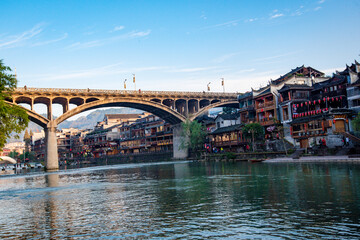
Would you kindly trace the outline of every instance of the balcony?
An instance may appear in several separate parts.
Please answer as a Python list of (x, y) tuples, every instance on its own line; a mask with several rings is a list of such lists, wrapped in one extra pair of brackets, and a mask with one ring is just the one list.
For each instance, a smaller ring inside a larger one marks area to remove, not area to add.
[(267, 118), (263, 118), (259, 120), (259, 122), (262, 126), (273, 125), (275, 123), (273, 119)]
[(259, 112), (263, 109), (265, 111), (271, 109), (275, 109), (275, 101), (270, 101), (272, 102), (258, 103), (256, 106), (256, 111)]

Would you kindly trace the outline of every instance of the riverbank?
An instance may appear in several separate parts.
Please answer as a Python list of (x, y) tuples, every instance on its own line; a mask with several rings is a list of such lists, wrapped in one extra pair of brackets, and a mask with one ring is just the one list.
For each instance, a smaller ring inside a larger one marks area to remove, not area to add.
[(270, 159), (263, 161), (265, 163), (274, 163), (293, 162), (340, 162), (349, 163), (347, 162), (360, 163), (360, 156), (343, 155), (341, 156), (306, 156), (300, 157), (296, 159), (289, 157), (282, 157)]

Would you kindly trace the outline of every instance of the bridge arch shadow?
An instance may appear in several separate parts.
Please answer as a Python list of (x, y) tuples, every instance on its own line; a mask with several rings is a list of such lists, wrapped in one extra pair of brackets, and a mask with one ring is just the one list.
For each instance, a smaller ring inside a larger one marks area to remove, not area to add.
[(189, 117), (189, 120), (192, 121), (209, 111), (210, 109), (220, 107), (228, 107), (239, 108), (239, 104), (238, 101), (232, 101), (228, 102), (215, 102), (211, 104), (201, 108), (197, 113), (193, 114)]
[(86, 103), (79, 106), (70, 110), (63, 114), (55, 120), (56, 125), (58, 125), (69, 118), (86, 111), (106, 107), (125, 107), (137, 109), (145, 111), (153, 114), (174, 125), (185, 121), (186, 117), (166, 106), (160, 103), (152, 101), (143, 100), (128, 98), (113, 98), (111, 99), (99, 100)]

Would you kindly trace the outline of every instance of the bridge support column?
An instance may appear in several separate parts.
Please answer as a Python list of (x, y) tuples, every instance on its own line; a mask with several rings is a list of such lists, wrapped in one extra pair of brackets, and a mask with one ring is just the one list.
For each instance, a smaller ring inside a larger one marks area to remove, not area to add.
[(186, 148), (181, 148), (181, 144), (184, 142), (188, 141), (188, 139), (184, 139), (186, 138), (181, 134), (183, 130), (181, 123), (176, 125), (174, 125), (172, 129), (173, 129), (173, 158), (176, 159), (184, 159), (188, 157), (188, 149)]
[(58, 154), (57, 144), (56, 131), (57, 125), (53, 122), (55, 121), (50, 121), (45, 129), (46, 149), (46, 162), (45, 166), (46, 170), (55, 170), (59, 169)]

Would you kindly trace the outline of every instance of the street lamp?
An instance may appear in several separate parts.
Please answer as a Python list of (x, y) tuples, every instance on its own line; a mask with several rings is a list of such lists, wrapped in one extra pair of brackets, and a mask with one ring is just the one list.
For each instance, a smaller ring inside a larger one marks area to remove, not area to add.
[(224, 82), (224, 78), (221, 78), (222, 82), (221, 80), (221, 84), (223, 87), (223, 91), (225, 94), (225, 87)]
[(136, 87), (135, 74), (133, 74), (133, 81), (135, 89), (136, 92)]
[(127, 79), (125, 79), (124, 82), (124, 88), (126, 91), (126, 83)]
[(207, 90), (210, 91), (210, 86), (211, 82), (210, 81), (207, 85)]

